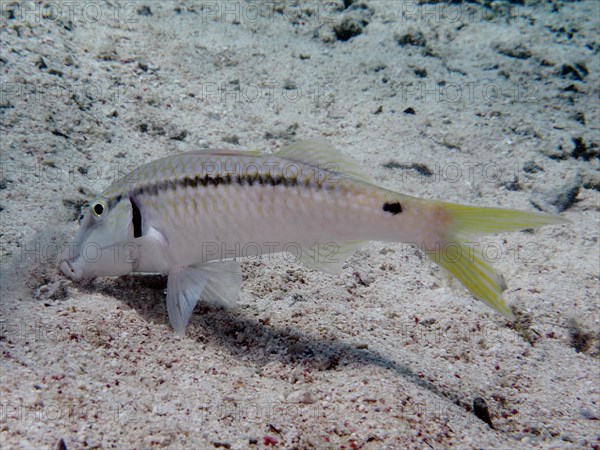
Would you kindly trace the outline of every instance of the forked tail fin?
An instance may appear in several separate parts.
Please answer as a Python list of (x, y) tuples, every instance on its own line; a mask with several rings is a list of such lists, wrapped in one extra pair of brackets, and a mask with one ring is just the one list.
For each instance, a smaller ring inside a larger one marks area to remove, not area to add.
[(443, 207), (449, 215), (449, 229), (445, 245), (430, 251), (426, 251), (429, 257), (453, 275), (477, 298), (490, 306), (509, 320), (514, 320), (514, 315), (503, 299), (500, 278), (486, 261), (479, 247), (465, 244), (478, 235), (535, 228), (544, 225), (566, 223), (568, 220), (558, 216), (540, 213), (496, 208), (474, 207), (455, 204), (443, 203), (438, 205)]

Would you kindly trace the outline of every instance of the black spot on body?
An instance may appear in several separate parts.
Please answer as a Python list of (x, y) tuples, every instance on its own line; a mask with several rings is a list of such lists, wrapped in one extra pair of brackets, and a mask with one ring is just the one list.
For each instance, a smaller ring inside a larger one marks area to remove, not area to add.
[(390, 212), (393, 216), (402, 212), (402, 208), (401, 203), (397, 202), (389, 203), (391, 202), (387, 202), (383, 204), (383, 211)]

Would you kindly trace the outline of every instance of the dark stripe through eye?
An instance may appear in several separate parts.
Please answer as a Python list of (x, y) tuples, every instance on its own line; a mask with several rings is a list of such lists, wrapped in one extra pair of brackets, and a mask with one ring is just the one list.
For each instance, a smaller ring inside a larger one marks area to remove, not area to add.
[(142, 237), (142, 219), (141, 214), (138, 207), (134, 201), (130, 198), (132, 209), (132, 222), (134, 230), (134, 238)]

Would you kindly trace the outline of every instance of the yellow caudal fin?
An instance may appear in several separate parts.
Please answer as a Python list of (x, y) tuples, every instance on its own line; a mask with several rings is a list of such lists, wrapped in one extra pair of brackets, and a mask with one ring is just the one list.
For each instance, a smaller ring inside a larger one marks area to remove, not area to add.
[(569, 221), (561, 217), (547, 214), (523, 211), (494, 208), (473, 207), (454, 204), (440, 203), (449, 215), (449, 229), (445, 245), (426, 252), (433, 260), (453, 275), (476, 297), (510, 320), (514, 320), (514, 315), (502, 298), (502, 289), (500, 279), (492, 267), (486, 262), (482, 253), (476, 245), (464, 245), (472, 238), (478, 235), (535, 228), (544, 225), (565, 223)]
[(542, 213), (499, 208), (476, 207), (447, 203), (443, 203), (444, 208), (449, 212), (453, 223), (453, 233), (458, 236), (466, 235), (470, 237), (486, 234), (514, 231), (540, 227), (546, 225), (569, 223), (569, 220), (560, 216)]
[(514, 316), (510, 308), (507, 306), (502, 297), (502, 289), (499, 277), (491, 266), (486, 263), (480, 251), (475, 246), (467, 246), (457, 242), (455, 243), (449, 243), (437, 251), (427, 251), (428, 256), (458, 279), (474, 296), (488, 305), (508, 319), (514, 321)]

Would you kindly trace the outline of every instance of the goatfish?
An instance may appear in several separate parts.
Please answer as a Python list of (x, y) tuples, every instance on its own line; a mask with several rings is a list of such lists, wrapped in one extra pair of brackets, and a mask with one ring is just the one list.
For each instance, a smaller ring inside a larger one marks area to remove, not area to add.
[(168, 274), (166, 299), (169, 321), (175, 331), (182, 335), (199, 299), (218, 305), (230, 306), (236, 303), (243, 281), (239, 258), (285, 252), (292, 254), (311, 268), (334, 274), (341, 273), (345, 261), (358, 250), (364, 241), (404, 242), (415, 245), (460, 281), (473, 295), (510, 320), (514, 320), (513, 312), (503, 300), (500, 278), (486, 261), (481, 250), (470, 242), (478, 235), (527, 229), (568, 222), (561, 217), (543, 213), (455, 204), (412, 197), (377, 186), (355, 161), (339, 152), (325, 139), (315, 138), (290, 145), (273, 154), (230, 151), (192, 151), (168, 156), (141, 166), (112, 184), (84, 209), (79, 228), (72, 243), (63, 250), (59, 268), (66, 276), (74, 280), (87, 280), (102, 276), (122, 276), (133, 272)]

